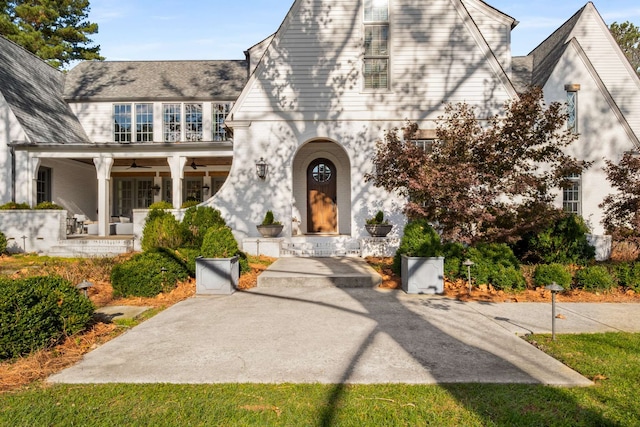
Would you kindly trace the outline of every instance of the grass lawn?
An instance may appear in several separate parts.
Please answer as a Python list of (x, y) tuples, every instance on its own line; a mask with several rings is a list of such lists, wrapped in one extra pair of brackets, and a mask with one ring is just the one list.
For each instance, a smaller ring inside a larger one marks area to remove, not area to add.
[(157, 426), (168, 425), (226, 425), (360, 426), (405, 425), (466, 426), (640, 426), (640, 334), (610, 333), (559, 336), (555, 342), (542, 335), (529, 337), (538, 346), (597, 382), (593, 387), (568, 389), (533, 385), (484, 385), (472, 384), (429, 386), (391, 385), (305, 385), (293, 384), (275, 385), (237, 384), (215, 385), (44, 385), (36, 383), (22, 390), (0, 394), (0, 426), (133, 425)]

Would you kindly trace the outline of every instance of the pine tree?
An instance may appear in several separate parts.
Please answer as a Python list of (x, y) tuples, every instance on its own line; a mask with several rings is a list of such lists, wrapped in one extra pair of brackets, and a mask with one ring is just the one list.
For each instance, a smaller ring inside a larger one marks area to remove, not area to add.
[(17, 43), (55, 67), (61, 68), (73, 61), (84, 60), (104, 59), (99, 55), (100, 45), (92, 45), (92, 41), (89, 36), (98, 32), (98, 25), (87, 20), (90, 8), (88, 0), (0, 0), (3, 10), (0, 16), (0, 34)]

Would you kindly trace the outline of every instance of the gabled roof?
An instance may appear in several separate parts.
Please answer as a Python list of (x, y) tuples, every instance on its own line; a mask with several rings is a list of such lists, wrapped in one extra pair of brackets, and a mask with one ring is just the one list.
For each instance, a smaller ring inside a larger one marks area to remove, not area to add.
[(528, 56), (520, 56), (512, 58), (512, 75), (511, 80), (518, 93), (523, 93), (532, 86), (533, 58), (532, 54)]
[(107, 101), (152, 100), (162, 101), (171, 100), (236, 100), (247, 80), (247, 62), (243, 60), (203, 60), (201, 61), (123, 61), (105, 62), (91, 61), (82, 63), (72, 69), (67, 76), (64, 92), (65, 99), (69, 101)]
[(532, 84), (538, 86), (543, 87), (550, 76), (557, 63), (562, 56), (566, 48), (566, 44), (574, 28), (580, 19), (587, 6), (584, 6), (529, 54), (533, 59), (532, 80)]
[(77, 119), (63, 99), (62, 94), (64, 82), (64, 74), (53, 68), (37, 57), (21, 47), (0, 35), (0, 90), (23, 129), (31, 143), (74, 142), (88, 142), (89, 139)]

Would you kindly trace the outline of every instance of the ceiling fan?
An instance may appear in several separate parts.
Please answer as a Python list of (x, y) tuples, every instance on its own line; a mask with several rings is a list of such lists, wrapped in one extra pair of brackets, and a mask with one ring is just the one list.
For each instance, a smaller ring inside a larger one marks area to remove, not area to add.
[(198, 167), (206, 167), (206, 165), (204, 165), (196, 164), (195, 159), (192, 159), (192, 161), (190, 165), (192, 169), (197, 170)]
[(137, 164), (135, 159), (134, 159), (131, 165), (127, 169), (145, 168), (151, 168), (150, 166), (146, 166), (140, 165)]

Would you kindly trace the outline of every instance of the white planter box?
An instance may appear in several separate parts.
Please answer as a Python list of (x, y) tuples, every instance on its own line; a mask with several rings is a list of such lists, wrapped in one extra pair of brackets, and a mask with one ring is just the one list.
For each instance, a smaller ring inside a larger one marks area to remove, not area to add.
[(196, 257), (196, 294), (203, 295), (225, 295), (232, 294), (237, 288), (240, 270), (239, 260), (238, 256), (231, 258), (208, 258)]
[(412, 294), (442, 294), (444, 291), (444, 257), (433, 257), (429, 258), (417, 257), (410, 257), (402, 255), (401, 273), (402, 283), (402, 289), (406, 292)]

